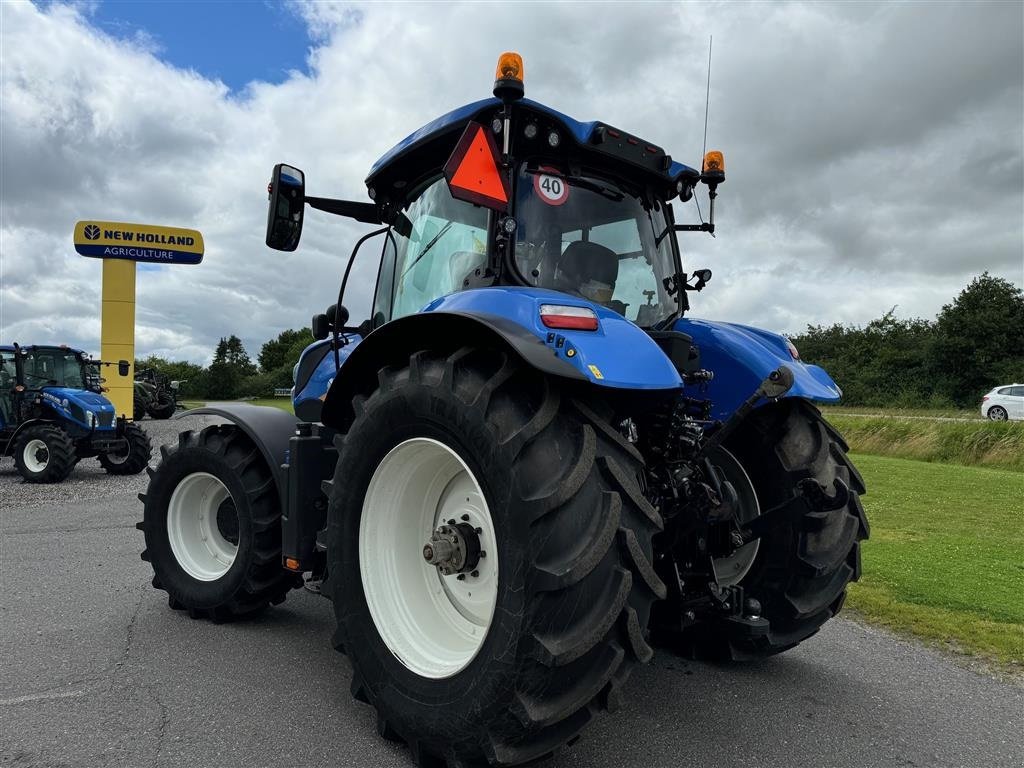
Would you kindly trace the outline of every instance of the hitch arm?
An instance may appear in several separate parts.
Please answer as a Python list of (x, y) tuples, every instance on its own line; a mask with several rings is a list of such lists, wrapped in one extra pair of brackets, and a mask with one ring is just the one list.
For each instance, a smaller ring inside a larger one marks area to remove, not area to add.
[(785, 365), (781, 365), (764, 379), (757, 388), (733, 413), (726, 421), (703, 445), (701, 453), (706, 456), (710, 452), (721, 445), (724, 441), (737, 427), (762, 398), (770, 400), (776, 400), (786, 394), (792, 387), (795, 380), (791, 369)]

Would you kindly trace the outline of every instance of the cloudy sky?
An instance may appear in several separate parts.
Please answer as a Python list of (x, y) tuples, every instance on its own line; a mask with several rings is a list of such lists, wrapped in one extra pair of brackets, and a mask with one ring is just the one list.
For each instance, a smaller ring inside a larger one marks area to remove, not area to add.
[[(208, 251), (201, 266), (139, 268), (136, 352), (206, 363), (219, 336), (237, 333), (254, 356), (262, 342), (332, 303), (351, 244), (369, 228), (310, 210), (299, 251), (286, 255), (264, 247), (266, 184), (273, 163), (285, 161), (305, 169), (309, 194), (366, 200), (363, 179), (374, 160), (412, 130), (449, 109), (490, 95), (496, 56), (509, 48), (525, 56), (527, 95), (583, 120), (600, 119), (665, 146), (677, 160), (700, 165), (708, 36), (715, 35), (708, 147), (725, 151), (728, 178), (718, 197), (718, 237), (682, 235), (686, 266), (713, 268), (715, 279), (695, 300), (695, 314), (787, 331), (834, 322), (864, 323), (896, 305), (901, 316), (931, 317), (975, 275), (986, 270), (1022, 285), (1024, 268), (1024, 4), (1018, 2), (844, 4), (536, 3), (470, 4), (194, 3), (167, 4), (2, 2), (0, 25), (0, 341), (62, 342), (99, 352), (100, 262), (73, 253), (72, 225), (85, 218), (194, 227), (203, 231)], [(676, 220), (696, 219), (695, 210), (676, 202)]]

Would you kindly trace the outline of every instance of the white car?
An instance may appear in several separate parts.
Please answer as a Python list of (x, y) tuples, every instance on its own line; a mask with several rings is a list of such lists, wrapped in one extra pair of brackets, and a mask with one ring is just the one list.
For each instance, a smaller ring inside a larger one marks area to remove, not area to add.
[(982, 416), (995, 421), (1018, 420), (1024, 420), (1024, 385), (1020, 384), (997, 386), (982, 398), (981, 409)]

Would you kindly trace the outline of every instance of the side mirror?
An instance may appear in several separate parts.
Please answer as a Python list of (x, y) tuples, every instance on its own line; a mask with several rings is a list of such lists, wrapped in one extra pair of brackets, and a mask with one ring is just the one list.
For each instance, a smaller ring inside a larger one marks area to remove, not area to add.
[(323, 340), (329, 337), (331, 328), (331, 324), (325, 314), (317, 314), (312, 317), (311, 326), (312, 334), (315, 340)]
[(266, 245), (277, 250), (286, 251), (294, 251), (298, 245), (301, 234), (305, 201), (304, 188), (304, 173), (299, 169), (283, 164), (279, 164), (274, 167), (272, 178), (268, 188), (269, 200), (266, 239)]
[(701, 291), (712, 278), (712, 271), (709, 269), (701, 269), (693, 272), (693, 276), (697, 279), (697, 281), (693, 288), (697, 291)]
[(129, 361), (121, 359), (118, 363), (118, 374), (121, 376), (128, 376), (130, 371), (130, 365)]
[(181, 382), (176, 380), (172, 380), (169, 385), (172, 390), (178, 390), (180, 387)]

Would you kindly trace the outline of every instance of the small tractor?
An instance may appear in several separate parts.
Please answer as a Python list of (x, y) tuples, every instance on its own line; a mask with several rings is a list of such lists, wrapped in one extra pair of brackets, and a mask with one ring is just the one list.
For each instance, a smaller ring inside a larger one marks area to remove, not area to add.
[(134, 382), (133, 417), (135, 421), (141, 421), (147, 413), (151, 418), (163, 420), (171, 418), (179, 407), (177, 396), (177, 382), (172, 382), (167, 375), (152, 368), (147, 368), (136, 371)]
[(0, 456), (13, 456), (16, 468), (27, 483), (57, 483), (65, 479), (79, 460), (95, 456), (108, 473), (118, 475), (139, 474), (148, 464), (152, 454), (149, 438), (141, 427), (117, 415), (114, 406), (102, 394), (101, 366), (117, 365), (119, 375), (128, 376), (129, 362), (122, 360), (115, 364), (91, 359), (82, 352), (65, 346), (22, 345), (0, 346)]
[[(725, 177), (722, 153), (708, 152), (700, 171), (672, 160), (660, 146), (604, 122), (581, 122), (524, 97), (522, 59), (511, 52), (500, 57), (493, 94), (429, 122), (385, 154), (369, 171), (367, 203), (307, 196), (304, 172), (290, 165), (275, 165), (269, 189), (267, 245), (288, 252), (298, 247), (306, 206), (377, 226), (355, 243), (334, 305), (311, 320), (314, 338), (294, 369), (293, 415), (274, 408), (233, 405), (199, 409), (222, 423), (183, 433), (164, 453), (143, 498), (144, 552), (171, 607), (216, 622), (254, 616), (302, 584), (332, 600), (337, 622), (333, 645), (351, 661), (353, 697), (374, 707), (381, 736), (406, 742), (419, 766), (519, 765), (549, 756), (622, 701), (627, 676), (659, 647), (698, 658), (759, 659), (796, 647), (841, 610), (849, 583), (860, 574), (859, 546), (869, 529), (859, 497), (865, 488), (842, 439), (812, 403), (837, 401), (842, 392), (823, 369), (804, 363), (785, 337), (751, 327), (688, 317), (689, 297), (711, 280), (711, 270), (683, 271), (677, 231), (714, 231), (714, 198)], [(369, 317), (354, 323), (342, 303), (353, 261), (373, 243), (377, 278)], [(706, 185), (712, 203), (707, 222), (676, 224), (672, 202), (690, 200), (698, 184)]]

